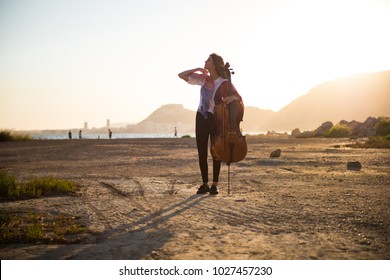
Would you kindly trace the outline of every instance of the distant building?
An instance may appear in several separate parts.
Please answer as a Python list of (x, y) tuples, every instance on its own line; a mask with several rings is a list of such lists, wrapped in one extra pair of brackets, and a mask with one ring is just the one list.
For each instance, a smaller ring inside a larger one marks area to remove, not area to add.
[(110, 127), (110, 119), (107, 119), (106, 126), (108, 130)]
[(87, 130), (88, 128), (88, 122), (84, 122), (84, 129)]

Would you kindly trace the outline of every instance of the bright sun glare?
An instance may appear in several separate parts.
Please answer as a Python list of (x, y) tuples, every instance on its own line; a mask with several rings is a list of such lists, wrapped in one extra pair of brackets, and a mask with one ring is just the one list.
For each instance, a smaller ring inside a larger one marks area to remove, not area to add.
[[(256, 64), (249, 62), (243, 68), (251, 69), (245, 73), (253, 79), (259, 76), (268, 78), (261, 81), (263, 95), (251, 96), (255, 102), (264, 104), (264, 109), (280, 110), (281, 101), (285, 106), (299, 95), (304, 94), (314, 86), (325, 81), (360, 73), (384, 70), (388, 70), (388, 62), (383, 59), (383, 55), (390, 44), (390, 40), (385, 31), (389, 20), (385, 20), (388, 8), (382, 11), (376, 6), (372, 6), (366, 1), (326, 1), (319, 3), (315, 1), (294, 1), (290, 6), (282, 8), (271, 18), (264, 22), (258, 22), (248, 34), (250, 34), (246, 39), (246, 43), (243, 47), (243, 52), (263, 53)], [(379, 39), (388, 41), (384, 44), (373, 45)], [(273, 95), (266, 94), (272, 92), (277, 88), (278, 99)], [(241, 84), (247, 92), (251, 92), (251, 88), (245, 88), (246, 81)], [(253, 36), (253, 34), (262, 34), (262, 37)], [(382, 60), (384, 65), (379, 64)]]

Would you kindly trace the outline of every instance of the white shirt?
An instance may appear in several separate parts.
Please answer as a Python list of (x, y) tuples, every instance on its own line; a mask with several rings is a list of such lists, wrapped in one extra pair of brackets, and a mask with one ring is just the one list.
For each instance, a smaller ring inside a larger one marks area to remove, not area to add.
[[(210, 98), (207, 99), (209, 100), (205, 100), (202, 96), (202, 94), (200, 94), (200, 99), (199, 104), (198, 111), (202, 112), (202, 105), (206, 103), (208, 109), (207, 111), (213, 114), (214, 113), (215, 103), (214, 99), (216, 91), (217, 91), (221, 84), (225, 81), (227, 81), (228, 80), (220, 77), (213, 81), (214, 85), (214, 86), (212, 90)], [(190, 84), (204, 86), (206, 81), (206, 79), (201, 75), (191, 75), (190, 74), (188, 83)]]

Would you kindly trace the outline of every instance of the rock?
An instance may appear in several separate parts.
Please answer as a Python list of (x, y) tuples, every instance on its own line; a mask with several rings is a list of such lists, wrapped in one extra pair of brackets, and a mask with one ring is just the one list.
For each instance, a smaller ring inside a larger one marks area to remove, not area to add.
[(375, 129), (379, 121), (379, 119), (372, 117), (368, 117), (365, 122), (351, 121), (349, 122), (345, 120), (340, 121), (340, 124), (346, 126), (352, 131), (352, 135), (358, 137), (368, 137), (376, 135), (376, 129)]
[[(375, 136), (377, 133), (376, 129), (380, 121), (380, 118), (369, 117), (363, 122), (359, 122), (354, 120), (352, 121), (341, 120), (336, 126), (333, 126), (333, 123), (329, 121), (325, 122), (319, 127), (313, 131), (305, 131), (299, 134), (299, 129), (295, 129), (291, 132), (291, 136), (297, 138), (325, 137), (329, 136), (329, 132), (333, 132), (331, 129), (338, 126), (347, 129), (349, 136), (357, 137), (361, 138), (362, 137), (368, 137)], [(339, 136), (341, 135), (334, 135), (331, 137), (345, 137), (345, 135)]]
[(276, 158), (281, 156), (281, 149), (278, 149), (276, 150), (272, 152), (271, 151), (270, 157), (272, 158)]
[(347, 165), (347, 170), (349, 170), (360, 171), (362, 167), (361, 163), (358, 161), (354, 161), (356, 162), (348, 162)]
[(333, 127), (333, 123), (329, 121), (328, 121), (326, 122), (325, 122), (319, 127), (314, 131), (314, 136), (316, 137), (320, 136), (324, 136), (326, 132), (327, 132)]
[(292, 137), (296, 137), (297, 135), (301, 134), (301, 132), (299, 128), (296, 128), (291, 131), (291, 135)]

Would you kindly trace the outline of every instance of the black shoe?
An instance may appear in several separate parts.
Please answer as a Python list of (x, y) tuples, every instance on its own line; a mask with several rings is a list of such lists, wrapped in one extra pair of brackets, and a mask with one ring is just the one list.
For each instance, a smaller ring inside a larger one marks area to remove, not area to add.
[(210, 195), (217, 195), (219, 193), (218, 186), (213, 185), (212, 187), (211, 185), (210, 191)]
[(210, 192), (210, 186), (209, 188), (208, 184), (204, 184), (200, 186), (197, 192), (197, 194), (205, 194)]

